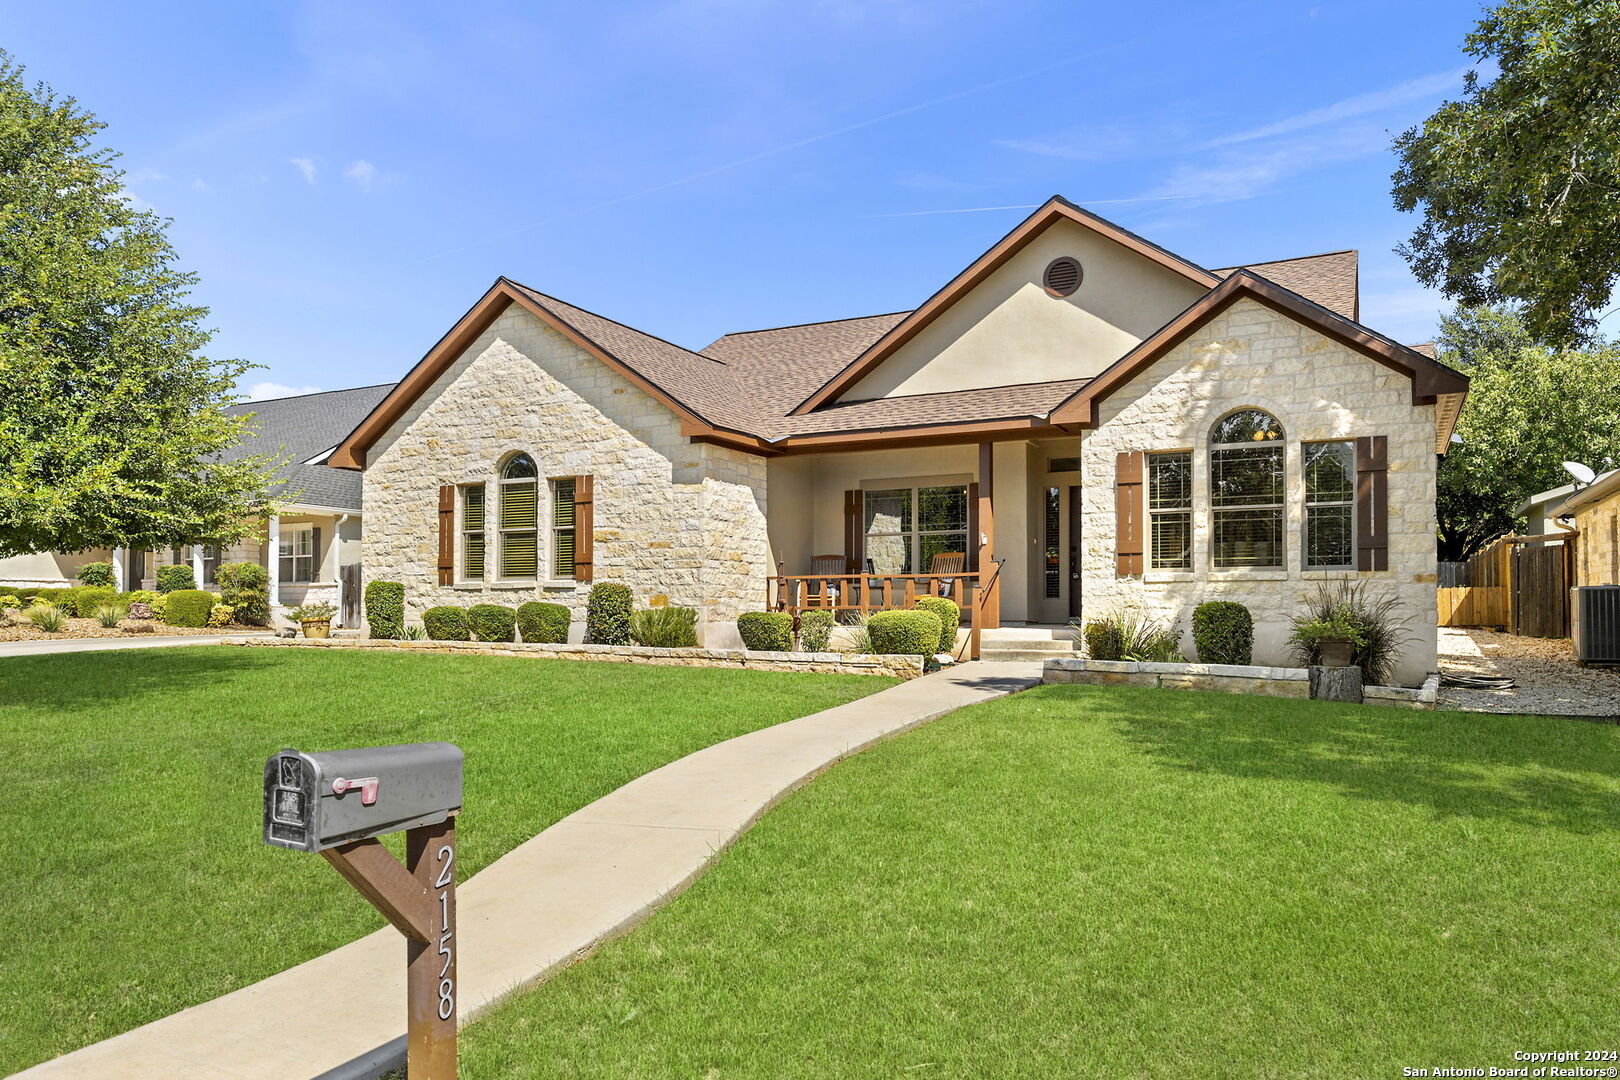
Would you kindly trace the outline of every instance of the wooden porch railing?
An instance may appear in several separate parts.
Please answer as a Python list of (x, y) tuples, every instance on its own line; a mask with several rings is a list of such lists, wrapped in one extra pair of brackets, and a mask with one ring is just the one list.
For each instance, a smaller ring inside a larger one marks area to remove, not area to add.
[(791, 613), (796, 620), (804, 610), (830, 610), (838, 614), (857, 615), (912, 607), (920, 596), (941, 596), (951, 599), (962, 611), (963, 622), (970, 628), (968, 648), (973, 659), (979, 656), (979, 629), (999, 626), (999, 563), (993, 563), (989, 569), (956, 573), (791, 575), (782, 572), (767, 578), (766, 604), (769, 609)]

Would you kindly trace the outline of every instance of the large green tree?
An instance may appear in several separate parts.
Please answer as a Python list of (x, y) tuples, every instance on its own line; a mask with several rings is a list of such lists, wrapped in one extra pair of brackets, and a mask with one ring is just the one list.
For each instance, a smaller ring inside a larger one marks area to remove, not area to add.
[(1503, 309), (1463, 309), (1442, 320), (1436, 351), (1442, 360), (1471, 376), (1470, 391), (1456, 430), (1462, 441), (1451, 446), (1438, 471), (1439, 552), (1443, 560), (1465, 559), (1490, 540), (1515, 527), (1515, 509), (1530, 495), (1571, 482), (1560, 463), (1574, 459), (1600, 470), (1620, 464), (1620, 346), (1611, 343), (1561, 350), (1535, 345), (1527, 327), (1515, 314)]
[(92, 142), (103, 125), (69, 99), (57, 99), (44, 85), (26, 85), (21, 68), (0, 51), (0, 553), (185, 544), (244, 536), (268, 508), (269, 461), (259, 456), (226, 462), (218, 455), (238, 442), (246, 420), (223, 411), (235, 399), (235, 380), (250, 364), (210, 360), (199, 353), (212, 335), (199, 324), (206, 310), (186, 302), (196, 276), (178, 271), (160, 219), (130, 203), (112, 152)]
[(1464, 50), (1496, 73), (1484, 80), (1470, 72), (1460, 101), (1446, 102), (1424, 124), (1401, 135), (1394, 144), (1402, 161), (1394, 177), (1395, 204), (1403, 211), (1421, 210), (1424, 220), (1401, 250), (1419, 279), (1467, 307), (1515, 301), (1533, 338), (1568, 346), (1591, 335), (1620, 277), (1620, 0), (1508, 0), (1491, 10), (1465, 40)]

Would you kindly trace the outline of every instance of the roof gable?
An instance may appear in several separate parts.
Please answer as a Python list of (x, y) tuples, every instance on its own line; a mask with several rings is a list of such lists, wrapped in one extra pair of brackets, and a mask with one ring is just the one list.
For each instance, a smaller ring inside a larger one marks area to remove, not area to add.
[(1213, 271), (1224, 278), (1239, 270), (1247, 270), (1353, 321), (1359, 321), (1359, 253), (1355, 250), (1343, 250), (1290, 259), (1246, 264)]

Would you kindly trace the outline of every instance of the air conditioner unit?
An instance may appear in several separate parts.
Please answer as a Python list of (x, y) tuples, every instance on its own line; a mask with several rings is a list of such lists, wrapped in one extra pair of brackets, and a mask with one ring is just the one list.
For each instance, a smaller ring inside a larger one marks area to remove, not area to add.
[(1579, 586), (1573, 590), (1573, 609), (1571, 622), (1574, 638), (1573, 644), (1577, 659), (1584, 664), (1599, 664), (1620, 665), (1620, 585)]

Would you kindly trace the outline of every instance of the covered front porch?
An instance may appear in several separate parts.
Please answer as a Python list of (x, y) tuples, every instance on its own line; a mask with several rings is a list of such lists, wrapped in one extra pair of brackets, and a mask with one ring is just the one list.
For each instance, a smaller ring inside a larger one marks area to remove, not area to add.
[(972, 656), (978, 654), (979, 632), (1007, 625), (1064, 625), (1081, 611), (1082, 501), (1078, 436), (786, 456), (769, 461), (767, 518), (775, 571), (764, 584), (767, 607), (796, 614), (814, 608), (835, 610), (844, 622), (878, 610), (909, 607), (922, 595), (949, 596), (962, 610)]

